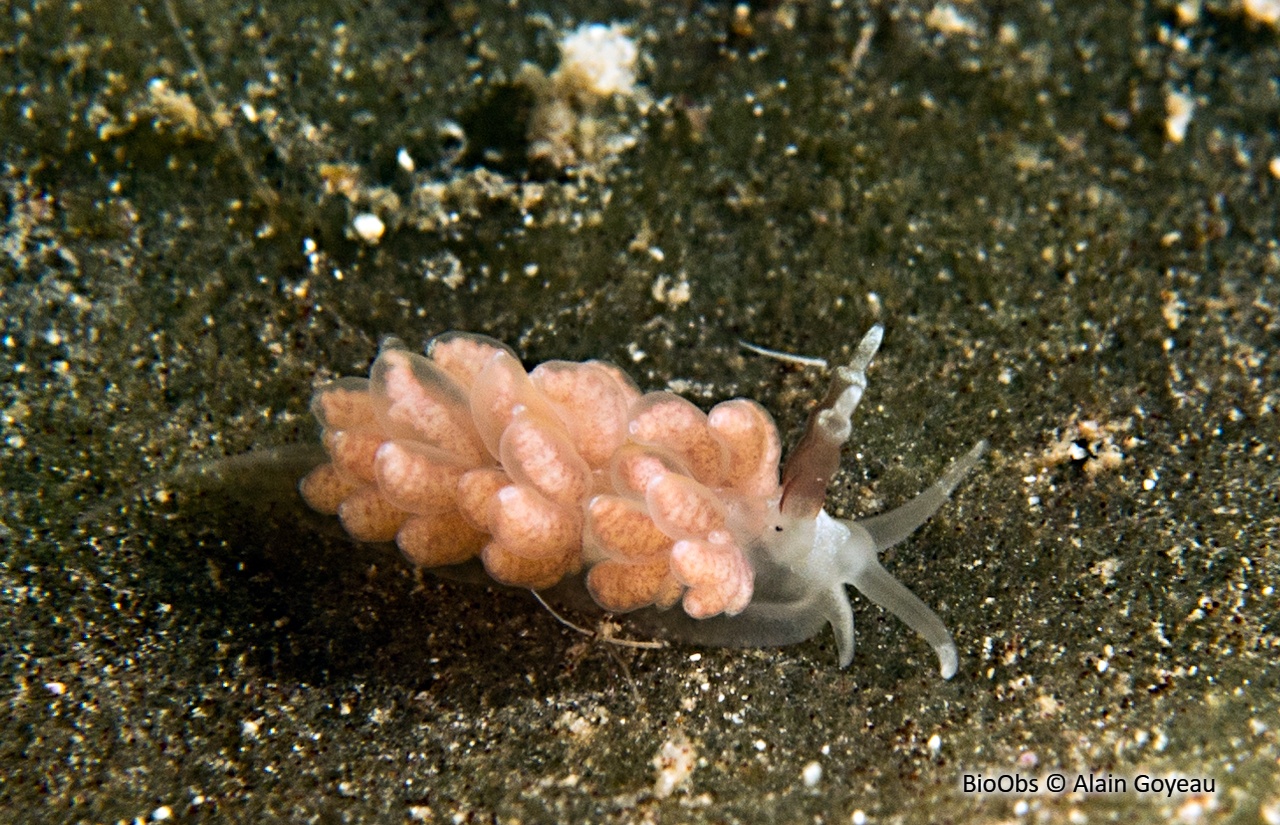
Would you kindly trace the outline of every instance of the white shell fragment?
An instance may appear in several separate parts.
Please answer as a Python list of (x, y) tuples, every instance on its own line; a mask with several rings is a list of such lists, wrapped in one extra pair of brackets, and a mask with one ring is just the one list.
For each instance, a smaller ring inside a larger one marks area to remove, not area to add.
[(370, 244), (377, 244), (385, 232), (386, 227), (384, 223), (377, 215), (370, 213), (360, 213), (352, 220), (352, 227), (359, 238), (363, 241)]

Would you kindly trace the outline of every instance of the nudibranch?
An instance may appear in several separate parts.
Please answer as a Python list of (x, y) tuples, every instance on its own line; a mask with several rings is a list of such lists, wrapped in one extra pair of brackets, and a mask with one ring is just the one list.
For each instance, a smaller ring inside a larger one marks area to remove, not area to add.
[(726, 400), (706, 412), (672, 392), (641, 393), (621, 369), (604, 361), (548, 361), (527, 372), (512, 349), (484, 335), (450, 331), (431, 340), (424, 358), (392, 338), (384, 343), (367, 378), (343, 377), (317, 388), (312, 403), (329, 460), (302, 479), (300, 493), (312, 509), (337, 516), (348, 535), (361, 542), (395, 542), (409, 562), (428, 569), (479, 561), (490, 578), (506, 585), (538, 591), (585, 591), (603, 611), (650, 616), (653, 627), (678, 638), (711, 644), (759, 646), (797, 643), (832, 625), (842, 668), (851, 662), (854, 646), (853, 616), (844, 585), (850, 584), (922, 635), (936, 651), (944, 679), (955, 674), (959, 657), (951, 636), (935, 613), (881, 566), (877, 555), (905, 539), (940, 507), (985, 449), (981, 441), (918, 497), (890, 512), (857, 521), (832, 518), (823, 506), (883, 331), (877, 324), (863, 337), (847, 366), (837, 368), (831, 390), (809, 419), (807, 430), (780, 473), (781, 440), (773, 419), (761, 405), (746, 399)]

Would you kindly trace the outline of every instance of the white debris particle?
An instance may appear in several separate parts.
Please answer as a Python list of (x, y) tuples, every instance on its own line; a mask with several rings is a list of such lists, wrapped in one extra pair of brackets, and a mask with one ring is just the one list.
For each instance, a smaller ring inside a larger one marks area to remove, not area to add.
[(680, 279), (672, 283), (672, 279), (667, 274), (660, 274), (656, 280), (651, 290), (651, 295), (655, 301), (673, 306), (681, 306), (689, 302), (691, 298), (691, 288), (687, 279), (681, 274)]
[(867, 815), (860, 809), (856, 809), (851, 816), (851, 821), (852, 825), (865, 825), (868, 821)]
[[(166, 127), (178, 134), (201, 134), (204, 122), (199, 108), (189, 95), (184, 92), (175, 92), (164, 78), (154, 78), (149, 81), (147, 88), (151, 106), (155, 111), (155, 126)], [(99, 134), (111, 135), (111, 126), (104, 124), (99, 130)]]
[(446, 251), (425, 262), (425, 276), (428, 281), (439, 281), (451, 289), (455, 290), (466, 282), (467, 276), (465, 268), (461, 260), (450, 251)]
[(1280, 26), (1280, 0), (1243, 0), (1243, 10), (1248, 17), (1256, 21), (1272, 26)]
[(245, 720), (242, 724), (242, 735), (249, 738), (257, 738), (260, 728), (259, 724), (255, 721), (251, 720)]
[(809, 788), (813, 788), (821, 781), (823, 774), (823, 769), (821, 764), (816, 761), (811, 761), (804, 766), (801, 774), (804, 785)]
[(653, 792), (655, 797), (662, 799), (671, 796), (674, 791), (686, 782), (693, 772), (696, 761), (696, 752), (692, 744), (683, 733), (677, 733), (662, 746), (651, 762), (657, 771)]
[(1280, 178), (1280, 156), (1276, 156), (1269, 161), (1268, 168), (1272, 176), (1276, 178)]
[(764, 752), (767, 748), (767, 743), (761, 739), (757, 739), (753, 744), (754, 748), (759, 752)]
[(928, 26), (943, 34), (974, 34), (977, 30), (973, 21), (961, 15), (955, 7), (949, 3), (941, 3), (934, 7), (927, 15), (925, 21)]
[(1195, 109), (1194, 99), (1187, 92), (1173, 91), (1166, 96), (1166, 132), (1169, 139), (1175, 143), (1180, 143), (1184, 140)]
[(873, 316), (879, 317), (882, 312), (882, 302), (880, 297), (876, 292), (872, 291), (867, 293), (866, 298), (869, 309)]
[(568, 710), (562, 713), (552, 726), (557, 730), (562, 730), (579, 739), (585, 739), (594, 735), (601, 725), (607, 724), (609, 720), (607, 712), (602, 708), (587, 708), (580, 714)]
[(936, 757), (940, 754), (942, 743), (941, 736), (935, 733), (928, 741), (927, 745), (931, 754)]
[(163, 805), (156, 808), (151, 814), (151, 819), (154, 821), (166, 821), (172, 818), (172, 811), (170, 807), (166, 805)]
[(61, 696), (66, 694), (66, 688), (64, 683), (57, 681), (52, 681), (44, 684), (44, 687), (52, 694), (56, 696)]
[(1120, 560), (1114, 557), (1110, 557), (1096, 563), (1090, 567), (1090, 573), (1099, 577), (1104, 584), (1111, 584), (1114, 580), (1116, 574), (1120, 566)]
[(621, 25), (585, 24), (564, 37), (561, 42), (562, 61), (558, 70), (562, 77), (578, 89), (600, 97), (606, 97), (616, 94), (632, 94), (636, 83), (635, 68), (640, 53), (635, 41), (626, 35)]
[(353, 218), (352, 226), (358, 237), (366, 243), (375, 244), (379, 242), (385, 231), (386, 227), (384, 223), (377, 215), (370, 213), (360, 213)]
[(1180, 298), (1177, 292), (1172, 290), (1164, 290), (1162, 294), (1162, 315), (1167, 325), (1170, 330), (1177, 330), (1181, 326), (1186, 305)]
[(405, 172), (410, 173), (414, 172), (416, 167), (414, 160), (408, 151), (402, 147), (397, 154), (397, 163)]
[(1193, 796), (1176, 809), (1176, 820), (1187, 823), (1197, 823), (1203, 820), (1206, 814), (1217, 808), (1215, 798), (1209, 797), (1204, 799)]
[(522, 69), (517, 81), (532, 91), (536, 99), (527, 124), (528, 152), (531, 160), (548, 162), (559, 169), (570, 166), (603, 164), (637, 144), (638, 134), (630, 130), (620, 107), (603, 107), (603, 102), (612, 99), (629, 102), (628, 111), (645, 111), (652, 102), (647, 92), (636, 81), (636, 67), (640, 56), (639, 47), (620, 24), (595, 24), (584, 25), (564, 35), (560, 43), (562, 63), (548, 75), (529, 63)]

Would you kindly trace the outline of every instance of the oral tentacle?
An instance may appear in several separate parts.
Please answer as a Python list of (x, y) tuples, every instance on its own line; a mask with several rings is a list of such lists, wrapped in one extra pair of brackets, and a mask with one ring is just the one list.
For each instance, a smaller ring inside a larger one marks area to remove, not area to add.
[(905, 504), (888, 512), (860, 520), (856, 523), (870, 534), (877, 552), (882, 552), (903, 541), (931, 517), (947, 500), (951, 493), (964, 477), (976, 464), (987, 446), (987, 441), (981, 440), (962, 457), (955, 461), (949, 469), (928, 488)]
[(938, 657), (941, 673), (944, 679), (949, 679), (956, 673), (958, 666), (958, 652), (951, 635), (934, 611), (882, 567), (877, 560), (870, 560), (861, 567), (851, 582), (866, 598), (892, 613), (923, 637), (934, 649)]

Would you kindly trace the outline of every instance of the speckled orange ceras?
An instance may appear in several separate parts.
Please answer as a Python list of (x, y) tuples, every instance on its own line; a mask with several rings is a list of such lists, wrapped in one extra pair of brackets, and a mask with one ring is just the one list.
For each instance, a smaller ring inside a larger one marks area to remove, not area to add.
[(423, 358), (394, 340), (386, 341), (367, 378), (341, 378), (317, 389), (312, 404), (330, 461), (305, 476), (300, 491), (312, 509), (339, 517), (349, 536), (364, 542), (394, 541), (412, 563), (431, 569), (480, 559), (489, 576), (503, 584), (536, 590), (581, 584), (603, 610), (620, 613), (648, 609), (669, 634), (694, 641), (743, 646), (781, 645), (809, 638), (829, 622), (836, 633), (841, 666), (849, 665), (854, 649), (853, 617), (843, 585), (850, 584), (914, 628), (934, 647), (945, 679), (957, 672), (954, 640), (934, 612), (880, 566), (877, 554), (903, 540), (938, 509), (985, 448), (981, 441), (921, 495), (891, 512), (858, 521), (835, 519), (821, 509), (866, 382), (865, 373), (884, 332), (877, 324), (861, 340), (849, 364), (836, 370), (833, 385), (779, 476), (780, 438), (770, 414), (754, 401), (733, 398), (705, 412), (671, 392), (642, 393), (618, 367), (601, 361), (544, 363), (527, 373), (511, 349), (486, 336), (452, 331), (432, 339)]

